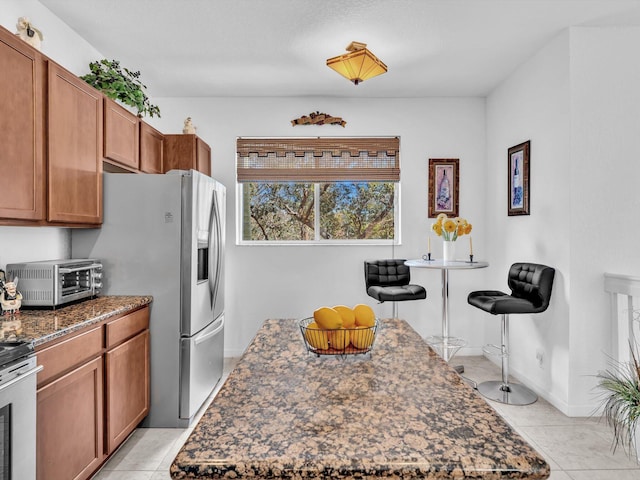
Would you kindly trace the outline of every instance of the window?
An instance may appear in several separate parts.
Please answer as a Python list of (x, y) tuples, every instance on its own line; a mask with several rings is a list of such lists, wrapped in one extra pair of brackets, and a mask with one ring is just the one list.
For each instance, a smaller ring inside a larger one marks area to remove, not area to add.
[(280, 243), (387, 243), (396, 241), (398, 228), (399, 139), (395, 137), (374, 138), (307, 138), (285, 139), (237, 139), (237, 171), (239, 186), (240, 226), (239, 237), (243, 243), (261, 242)]

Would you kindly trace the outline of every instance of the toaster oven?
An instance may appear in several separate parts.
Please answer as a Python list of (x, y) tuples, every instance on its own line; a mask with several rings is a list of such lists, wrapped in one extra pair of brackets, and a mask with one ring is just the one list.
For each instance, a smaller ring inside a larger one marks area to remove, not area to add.
[(22, 306), (40, 306), (55, 307), (86, 298), (91, 298), (99, 294), (102, 286), (102, 265), (98, 259), (66, 259), (8, 264), (6, 267), (8, 279), (13, 280), (18, 279), (18, 289), (22, 295)]

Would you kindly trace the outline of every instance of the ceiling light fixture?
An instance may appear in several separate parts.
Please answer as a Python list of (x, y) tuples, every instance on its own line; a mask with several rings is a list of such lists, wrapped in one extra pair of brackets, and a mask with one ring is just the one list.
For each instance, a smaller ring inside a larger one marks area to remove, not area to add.
[(327, 59), (326, 64), (334, 70), (357, 85), (361, 82), (368, 79), (387, 72), (387, 66), (366, 48), (366, 44), (353, 41), (345, 49), (349, 52), (342, 55)]

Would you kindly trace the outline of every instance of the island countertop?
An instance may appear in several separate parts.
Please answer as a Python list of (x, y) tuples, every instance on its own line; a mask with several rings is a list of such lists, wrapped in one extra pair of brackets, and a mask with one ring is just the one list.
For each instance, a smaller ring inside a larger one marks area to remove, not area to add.
[(134, 310), (152, 302), (152, 296), (101, 296), (96, 298), (87, 300), (55, 309), (32, 309), (24, 308), (17, 314), (0, 316), (0, 340), (7, 341), (32, 341), (36, 347), (89, 326), (100, 322), (114, 316)]
[(172, 478), (321, 478), (342, 479), (384, 477), (441, 479), (445, 478), (464, 479), (548, 478), (550, 470), (544, 459), (523, 439), (447, 364), (441, 359), (404, 320), (380, 320), (375, 346), (370, 355), (320, 357), (306, 353), (296, 320), (272, 320), (265, 322), (178, 454), (170, 470)]

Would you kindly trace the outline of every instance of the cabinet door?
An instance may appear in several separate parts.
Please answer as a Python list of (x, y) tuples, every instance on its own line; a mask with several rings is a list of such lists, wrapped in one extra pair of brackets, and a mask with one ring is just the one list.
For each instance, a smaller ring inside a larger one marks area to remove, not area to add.
[(111, 454), (128, 436), (148, 413), (150, 404), (149, 363), (149, 330), (146, 330), (105, 354), (106, 372), (106, 453)]
[(163, 173), (163, 162), (164, 138), (163, 134), (144, 122), (140, 122), (140, 170), (146, 173)]
[(49, 60), (48, 130), (49, 134), (48, 191), (48, 221), (75, 224), (99, 224), (102, 220), (102, 154), (103, 122), (103, 99), (102, 94), (74, 75), (55, 64)]
[(103, 435), (103, 363), (101, 356), (74, 370), (37, 391), (37, 480), (83, 480), (89, 478), (104, 460)]
[(208, 175), (211, 175), (211, 150), (208, 144), (194, 134), (173, 134), (169, 135), (165, 135), (165, 144), (164, 167), (165, 172), (174, 169), (184, 169), (182, 170), (194, 169)]
[(123, 165), (135, 169), (139, 169), (139, 118), (112, 100), (104, 98), (104, 157)]
[(207, 175), (211, 176), (211, 149), (209, 145), (199, 138), (197, 138), (196, 153), (197, 156), (196, 169), (197, 170)]
[(196, 136), (192, 134), (165, 134), (164, 149), (163, 168), (165, 173), (175, 169), (187, 170), (196, 168), (195, 160), (196, 152)]
[(0, 29), (0, 79), (0, 218), (31, 220), (45, 220), (44, 138), (44, 90), (46, 69), (43, 57), (34, 49), (5, 30)]

